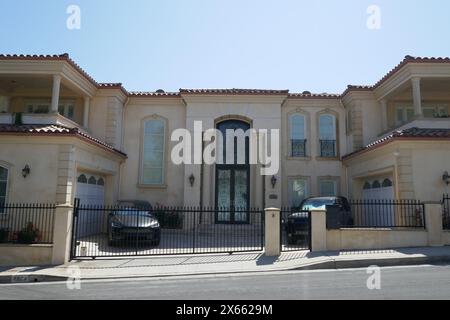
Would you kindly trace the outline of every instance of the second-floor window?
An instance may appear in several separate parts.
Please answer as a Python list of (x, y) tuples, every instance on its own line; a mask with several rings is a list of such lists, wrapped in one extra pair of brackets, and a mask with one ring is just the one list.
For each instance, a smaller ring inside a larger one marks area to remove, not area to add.
[[(26, 112), (29, 113), (40, 114), (44, 114), (49, 113), (50, 109), (50, 102), (30, 102), (26, 104)], [(63, 102), (59, 104), (58, 110), (59, 114), (69, 119), (74, 120), (75, 111), (75, 107), (73, 102)]]
[(148, 120), (144, 122), (143, 147), (141, 169), (141, 184), (146, 185), (160, 185), (164, 184), (164, 170), (165, 136), (165, 121), (158, 119)]
[(73, 120), (74, 118), (74, 105), (70, 103), (66, 103), (68, 104), (63, 104), (59, 105), (59, 109), (58, 107), (59, 114), (69, 119)]
[(334, 115), (326, 114), (324, 115), (320, 115), (319, 120), (320, 152), (320, 156), (326, 158), (333, 158), (337, 156), (336, 125), (336, 119)]
[(295, 114), (290, 116), (290, 157), (307, 157), (306, 146), (306, 125), (305, 116), (299, 114)]
[[(424, 103), (422, 106), (423, 118), (432, 118), (449, 117), (449, 110), (448, 105), (428, 103)], [(415, 111), (413, 105), (401, 105), (396, 107), (396, 125), (401, 125), (409, 122), (415, 120)]]

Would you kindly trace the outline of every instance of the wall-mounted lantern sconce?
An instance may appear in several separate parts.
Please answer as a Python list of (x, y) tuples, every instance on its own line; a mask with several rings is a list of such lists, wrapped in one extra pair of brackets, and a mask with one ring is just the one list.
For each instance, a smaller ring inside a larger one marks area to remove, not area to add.
[(195, 182), (195, 178), (194, 174), (192, 174), (189, 176), (189, 180), (191, 187), (193, 187)]
[(29, 175), (31, 170), (28, 164), (22, 169), (22, 174), (25, 179), (28, 175)]
[(274, 174), (274, 176), (272, 176), (271, 181), (272, 187), (275, 188), (277, 182), (277, 178)]
[(442, 179), (447, 185), (450, 185), (450, 176), (447, 170), (446, 172), (444, 172)]

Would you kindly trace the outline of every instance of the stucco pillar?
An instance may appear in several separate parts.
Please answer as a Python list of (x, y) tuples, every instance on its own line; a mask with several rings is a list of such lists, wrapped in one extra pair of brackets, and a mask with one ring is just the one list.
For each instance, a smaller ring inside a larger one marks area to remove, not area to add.
[(281, 240), (280, 213), (280, 209), (274, 208), (266, 208), (265, 211), (265, 256), (279, 256), (281, 252)]
[(382, 127), (382, 129), (385, 133), (388, 129), (388, 125), (387, 108), (387, 101), (385, 100), (381, 100), (380, 103), (381, 109)]
[(442, 204), (439, 202), (435, 203), (431, 203), (425, 204), (425, 219), (426, 227), (428, 234), (428, 246), (443, 246), (442, 237), (443, 228), (442, 213), (443, 211)]
[(59, 104), (60, 89), (61, 83), (61, 76), (59, 75), (54, 75), (53, 78), (52, 98), (51, 103), (51, 108), (50, 113), (56, 113), (58, 112)]
[(327, 239), (326, 216), (326, 210), (316, 210), (311, 212), (311, 252), (318, 252), (327, 251)]
[(56, 207), (54, 221), (53, 240), (52, 263), (54, 265), (60, 265), (69, 262), (70, 258), (70, 249), (72, 234), (72, 230), (73, 208), (71, 205), (65, 204), (63, 205), (59, 205)]
[(415, 117), (420, 119), (423, 115), (422, 107), (421, 88), (421, 84), (420, 86), (421, 79), (419, 78), (414, 78), (410, 81), (412, 81), (413, 99), (414, 108), (415, 112)]
[(86, 128), (88, 128), (89, 124), (89, 119), (90, 103), (90, 99), (89, 97), (85, 97), (84, 99), (84, 103), (83, 120), (83, 126)]

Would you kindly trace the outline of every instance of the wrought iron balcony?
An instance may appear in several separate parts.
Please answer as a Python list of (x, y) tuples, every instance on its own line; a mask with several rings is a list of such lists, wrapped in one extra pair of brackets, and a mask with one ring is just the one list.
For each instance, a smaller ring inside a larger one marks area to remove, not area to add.
[(308, 140), (302, 139), (291, 139), (291, 156), (294, 157), (306, 157), (306, 141)]
[(320, 156), (324, 158), (334, 158), (337, 156), (336, 149), (336, 140), (320, 140)]

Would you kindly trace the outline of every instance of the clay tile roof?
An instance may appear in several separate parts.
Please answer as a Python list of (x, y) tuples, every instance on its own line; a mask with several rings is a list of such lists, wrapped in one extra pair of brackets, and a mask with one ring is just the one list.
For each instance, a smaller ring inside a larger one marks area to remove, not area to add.
[(365, 86), (349, 85), (342, 95), (343, 97), (350, 91), (370, 91), (375, 89), (382, 85), (386, 81), (397, 72), (406, 65), (410, 63), (450, 63), (450, 58), (446, 57), (415, 57), (407, 55), (400, 63), (391, 70), (373, 86)]
[(86, 133), (82, 132), (79, 128), (69, 128), (64, 126), (58, 125), (22, 125), (0, 124), (0, 134), (6, 134), (29, 135), (59, 135), (76, 136), (88, 141), (110, 151), (117, 153), (123, 156), (126, 156), (126, 154), (104, 142), (91, 136)]
[(380, 80), (374, 85), (374, 89), (378, 87), (394, 74), (407, 64), (410, 63), (450, 63), (450, 58), (446, 57), (415, 57), (408, 55), (407, 55), (399, 64), (390, 71)]
[(130, 92), (129, 95), (133, 97), (178, 97), (181, 95), (177, 92), (153, 92), (133, 91), (135, 92)]
[(200, 94), (213, 95), (285, 95), (289, 94), (289, 90), (277, 90), (255, 89), (240, 89), (235, 88), (231, 89), (181, 89), (179, 90), (181, 94), (195, 94), (202, 95)]
[(341, 95), (340, 94), (320, 93), (319, 94), (315, 93), (307, 93), (303, 92), (305, 93), (293, 93), (289, 94), (289, 98), (293, 98), (310, 99), (339, 99)]
[(375, 141), (363, 148), (347, 155), (342, 158), (345, 159), (350, 157), (376, 148), (382, 145), (386, 144), (395, 140), (406, 139), (441, 139), (450, 140), (450, 129), (439, 129), (419, 128), (416, 127), (407, 129), (394, 131), (394, 132), (376, 141)]
[(59, 55), (22, 55), (24, 54), (18, 55), (0, 54), (0, 60), (24, 60), (31, 61), (29, 60), (52, 61), (65, 61), (68, 63), (78, 72), (96, 87), (104, 89), (121, 89), (124, 93), (124, 94), (128, 95), (127, 91), (123, 87), (121, 83), (98, 83), (85, 71), (76, 63), (70, 58), (69, 54), (64, 53)]

